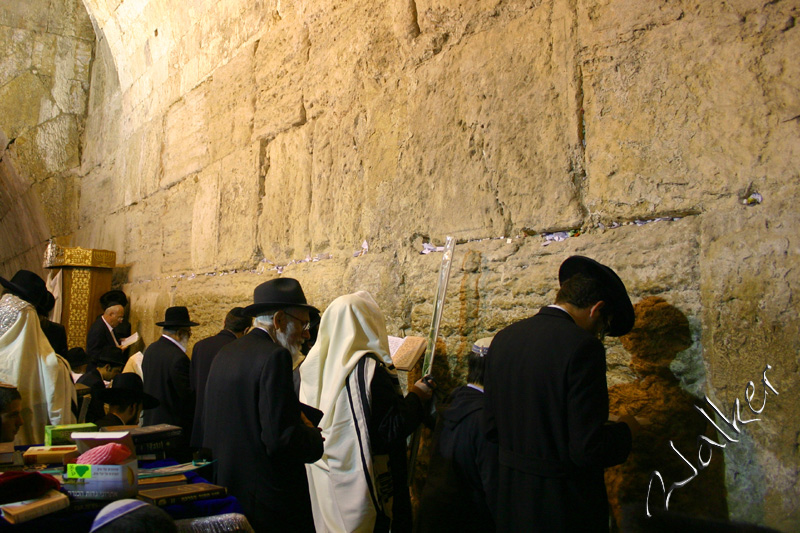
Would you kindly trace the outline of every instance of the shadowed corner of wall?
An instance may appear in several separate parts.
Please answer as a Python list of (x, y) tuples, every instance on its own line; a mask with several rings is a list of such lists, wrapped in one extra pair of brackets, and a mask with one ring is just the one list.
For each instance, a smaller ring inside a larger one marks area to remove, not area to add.
[[(696, 462), (698, 436), (703, 435), (718, 442), (718, 437), (711, 426), (696, 411), (694, 406), (698, 398), (686, 390), (671, 368), (674, 359), (695, 345), (689, 321), (681, 311), (660, 297), (646, 297), (635, 305), (636, 321), (631, 332), (619, 340), (631, 355), (631, 369), (636, 377), (635, 381), (609, 387), (609, 404), (611, 414), (630, 414), (650, 421), (635, 440), (630, 454), (624, 464), (606, 470), (606, 482), (614, 531), (633, 532), (650, 530), (646, 520), (645, 503), (650, 475), (656, 470), (661, 473), (667, 486), (692, 476), (691, 468), (670, 447), (670, 441), (689, 461)], [(691, 481), (673, 493), (668, 508), (692, 517), (727, 521), (728, 511), (724, 457), (720, 450), (715, 448), (711, 463)], [(663, 507), (663, 496), (658, 489), (659, 503)], [(704, 364), (701, 357), (695, 365)]]

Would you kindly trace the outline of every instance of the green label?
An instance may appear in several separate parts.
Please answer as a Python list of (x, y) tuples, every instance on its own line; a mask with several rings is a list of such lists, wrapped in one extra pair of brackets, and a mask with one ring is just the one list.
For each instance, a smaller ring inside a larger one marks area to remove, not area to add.
[(91, 465), (69, 464), (67, 466), (67, 478), (87, 479), (91, 479), (92, 477)]

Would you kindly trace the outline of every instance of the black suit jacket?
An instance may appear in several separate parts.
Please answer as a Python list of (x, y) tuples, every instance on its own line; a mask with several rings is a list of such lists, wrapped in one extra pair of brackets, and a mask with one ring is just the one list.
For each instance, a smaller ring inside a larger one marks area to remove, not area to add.
[(99, 419), (105, 416), (104, 402), (99, 397), (99, 392), (105, 389), (105, 383), (97, 369), (94, 369), (85, 373), (78, 379), (77, 383), (90, 387), (91, 400), (87, 412), (85, 422), (90, 423), (94, 423)]
[(177, 345), (163, 335), (159, 340), (149, 345), (143, 356), (142, 369), (145, 392), (157, 398), (161, 402), (158, 407), (144, 411), (144, 426), (166, 423), (183, 427), (183, 434), (188, 443), (188, 437), (191, 433), (195, 401), (193, 392), (190, 386), (190, 361), (188, 357)]
[(247, 517), (256, 531), (314, 531), (305, 465), (320, 458), (323, 451), (323, 440), (318, 430), (301, 423), (299, 401), (293, 389), (291, 356), (287, 350), (274, 343), (264, 330), (255, 329), (248, 334), (224, 346), (213, 361), (206, 384), (204, 410), (204, 446), (212, 450), (218, 466), (217, 482), (227, 487), (240, 501)]
[(86, 353), (91, 358), (90, 362), (87, 366), (87, 372), (96, 368), (97, 364), (97, 358), (105, 346), (116, 346), (114, 339), (101, 315), (99, 315), (90, 327), (87, 334), (86, 345)]
[(588, 332), (578, 327), (567, 313), (557, 308), (545, 307), (535, 316), (513, 324), (496, 335), (488, 352), (485, 382), (485, 420), (488, 433), (499, 445), (499, 479), (497, 509), (497, 531), (524, 531), (535, 525), (537, 531), (608, 531), (608, 508), (603, 469), (624, 462), (631, 448), (631, 435), (627, 424), (609, 424), (605, 350), (602, 343)]
[(236, 339), (236, 335), (231, 331), (224, 329), (217, 334), (200, 341), (193, 346), (190, 370), (190, 384), (196, 395), (193, 429), (191, 436), (191, 445), (195, 447), (201, 447), (203, 440), (203, 428), (202, 423), (204, 392), (207, 378), (212, 362), (222, 347)]

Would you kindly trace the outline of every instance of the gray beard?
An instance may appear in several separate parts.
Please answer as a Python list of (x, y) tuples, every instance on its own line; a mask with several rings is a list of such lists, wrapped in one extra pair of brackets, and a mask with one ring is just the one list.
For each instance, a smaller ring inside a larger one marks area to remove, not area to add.
[(275, 334), (277, 343), (289, 351), (292, 358), (292, 364), (293, 370), (297, 368), (304, 358), (301, 349), (301, 344), (294, 344), (290, 343), (289, 339), (295, 332), (296, 325), (290, 322), (286, 331), (276, 330)]

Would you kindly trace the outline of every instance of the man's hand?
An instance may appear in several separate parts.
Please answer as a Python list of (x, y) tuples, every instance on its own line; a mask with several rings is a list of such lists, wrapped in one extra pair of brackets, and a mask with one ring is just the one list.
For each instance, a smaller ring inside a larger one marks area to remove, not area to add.
[(642, 429), (642, 424), (633, 415), (625, 414), (619, 417), (618, 421), (627, 424), (631, 431), (632, 437), (634, 439), (636, 439), (640, 433)]
[(436, 387), (436, 383), (430, 375), (426, 375), (415, 383), (410, 392), (415, 393), (422, 401), (426, 401), (430, 400)]
[[(301, 411), (301, 419), (304, 424), (311, 428), (317, 429), (321, 434), (321, 428), (317, 427), (307, 418), (305, 414)], [(323, 441), (325, 441), (325, 437), (321, 437)]]

